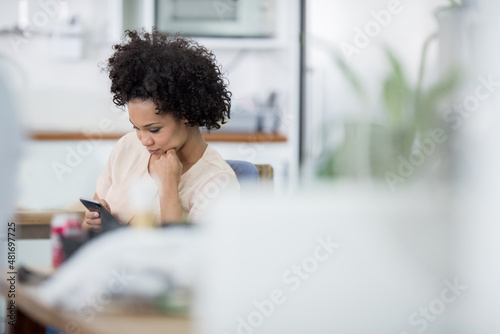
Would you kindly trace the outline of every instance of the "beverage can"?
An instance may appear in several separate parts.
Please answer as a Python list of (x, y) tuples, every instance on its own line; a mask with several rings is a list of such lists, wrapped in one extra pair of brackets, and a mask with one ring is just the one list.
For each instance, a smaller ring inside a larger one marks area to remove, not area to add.
[(64, 261), (64, 252), (61, 237), (77, 237), (81, 236), (81, 219), (79, 215), (75, 213), (59, 213), (53, 215), (51, 222), (51, 232), (52, 256), (52, 264), (54, 268), (60, 266)]

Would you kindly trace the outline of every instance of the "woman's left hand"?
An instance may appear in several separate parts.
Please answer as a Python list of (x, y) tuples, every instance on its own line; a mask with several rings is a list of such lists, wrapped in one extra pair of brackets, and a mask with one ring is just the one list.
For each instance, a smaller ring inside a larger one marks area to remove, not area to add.
[(183, 166), (178, 157), (177, 156), (175, 149), (170, 149), (165, 153), (159, 156), (153, 154), (150, 158), (149, 169), (150, 174), (158, 178), (162, 185), (167, 184), (171, 182), (175, 182), (175, 186), (179, 184)]

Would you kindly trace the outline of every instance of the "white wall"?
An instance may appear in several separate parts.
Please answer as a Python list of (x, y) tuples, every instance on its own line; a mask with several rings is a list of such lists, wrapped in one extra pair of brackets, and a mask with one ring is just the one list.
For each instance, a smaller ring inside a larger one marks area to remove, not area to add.
[[(46, 1), (42, 2), (30, 1), (29, 14), (32, 29), (27, 36), (16, 34), (0, 34), (0, 49), (1, 61), (9, 68), (13, 87), (17, 88), (22, 108), (22, 119), (27, 129), (44, 130), (77, 131), (86, 131), (97, 128), (101, 119), (110, 118), (119, 129), (124, 128), (124, 124), (118, 122), (118, 113), (112, 112), (113, 108), (110, 100), (107, 76), (98, 69), (98, 62), (105, 60), (111, 51), (107, 35), (109, 26), (107, 2), (93, 1), (69, 1), (68, 16), (77, 15), (81, 20), (83, 27), (82, 43), (84, 47), (80, 59), (61, 61), (53, 54), (51, 33), (60, 21), (58, 15), (63, 12), (62, 1)], [(42, 8), (39, 3), (56, 3), (58, 7)], [(17, 17), (17, 8), (15, 12), (9, 14)], [(4, 7), (2, 2), (2, 10), (13, 9)]]

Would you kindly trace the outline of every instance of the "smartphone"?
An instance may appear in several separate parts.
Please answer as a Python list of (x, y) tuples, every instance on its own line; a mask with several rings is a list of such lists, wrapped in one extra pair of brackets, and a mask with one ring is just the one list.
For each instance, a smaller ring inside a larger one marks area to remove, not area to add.
[(84, 198), (80, 198), (81, 203), (90, 211), (99, 212), (101, 220), (101, 223), (103, 230), (108, 230), (124, 226), (118, 222), (111, 214), (100, 202), (90, 199)]

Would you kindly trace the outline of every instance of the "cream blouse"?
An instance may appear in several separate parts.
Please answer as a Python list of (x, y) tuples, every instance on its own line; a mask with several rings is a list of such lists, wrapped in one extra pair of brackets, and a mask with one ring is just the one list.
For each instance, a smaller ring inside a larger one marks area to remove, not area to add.
[[(139, 184), (141, 189), (153, 189), (148, 193), (141, 193), (141, 202), (146, 201), (150, 203), (156, 218), (159, 222), (160, 216), (160, 206), (157, 187), (155, 182), (148, 172), (149, 153), (139, 140), (135, 132), (131, 132), (120, 138), (110, 154), (107, 165), (97, 180), (96, 193), (98, 197), (106, 200), (110, 207), (112, 213), (121, 223), (129, 223), (135, 213), (133, 199), (138, 194), (134, 194)], [(217, 151), (208, 145), (203, 155), (188, 171), (181, 175), (179, 186), (179, 196), (183, 215), (190, 221), (196, 222), (202, 218), (204, 210), (210, 207), (211, 202), (225, 195), (240, 197), (240, 187), (234, 172)]]

